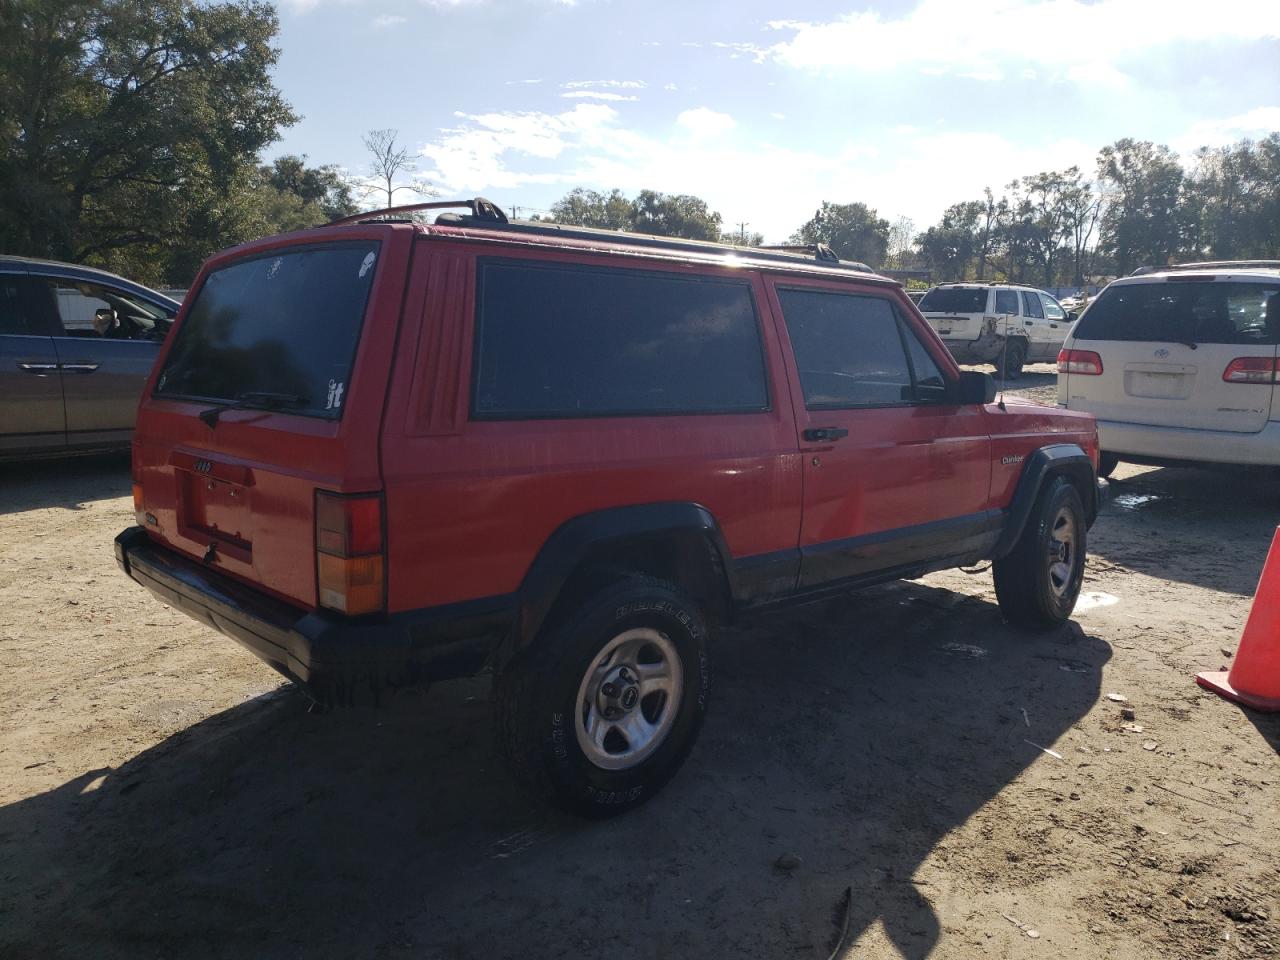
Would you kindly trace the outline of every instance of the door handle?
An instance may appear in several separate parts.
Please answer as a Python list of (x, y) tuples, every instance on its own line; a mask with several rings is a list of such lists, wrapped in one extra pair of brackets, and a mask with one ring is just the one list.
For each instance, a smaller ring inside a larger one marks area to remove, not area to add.
[(91, 373), (97, 370), (100, 364), (96, 363), (89, 363), (68, 363), (60, 365), (63, 371), (75, 373)]
[(836, 440), (848, 436), (849, 430), (842, 428), (828, 427), (830, 428), (811, 428), (803, 431), (802, 436), (804, 440), (812, 442), (823, 442)]
[(1035, 323), (1031, 320), (1026, 320), (1025, 322), (1025, 326), (1033, 326)]
[(23, 371), (38, 374), (53, 372), (59, 369), (59, 365), (55, 363), (37, 362), (17, 361), (17, 367)]

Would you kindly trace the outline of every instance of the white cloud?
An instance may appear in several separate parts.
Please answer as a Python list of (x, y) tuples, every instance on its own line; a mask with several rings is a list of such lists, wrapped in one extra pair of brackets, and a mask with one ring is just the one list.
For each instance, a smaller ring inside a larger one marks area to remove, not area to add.
[(613, 89), (645, 89), (647, 85), (646, 81), (632, 80), (602, 79), (604, 80), (577, 80), (564, 83), (562, 87), (566, 89), (600, 88)]
[(1253, 109), (1245, 113), (1221, 120), (1203, 121), (1193, 124), (1184, 135), (1176, 139), (1171, 145), (1185, 154), (1204, 146), (1219, 146), (1235, 142), (1243, 138), (1257, 138), (1280, 130), (1280, 106), (1266, 106)]
[(559, 94), (563, 98), (591, 99), (599, 101), (618, 102), (632, 102), (640, 100), (637, 96), (620, 94), (607, 91), (585, 90), (572, 90)]
[(1280, 3), (1251, 0), (1219, 0), (1207, 9), (1201, 0), (967, 0), (924, 0), (902, 16), (885, 18), (875, 11), (849, 14), (831, 22), (771, 21), (768, 28), (791, 36), (767, 49), (764, 55), (782, 64), (801, 69), (885, 72), (913, 65), (928, 72), (968, 75), (978, 79), (996, 79), (1000, 65), (1028, 63), (1074, 83), (1115, 88), (1128, 81), (1123, 69), (1130, 60), (1143, 52), (1182, 43), (1244, 42), (1280, 37)]
[(780, 121), (786, 120), (786, 114), (779, 112), (772, 112), (768, 115), (773, 119)]
[(678, 86), (673, 82), (669, 82), (663, 85), (663, 91), (673, 92), (678, 90)]
[(385, 14), (374, 17), (371, 23), (374, 28), (379, 29), (383, 29), (398, 25), (407, 22), (407, 18), (401, 15)]
[(510, 80), (504, 81), (505, 85), (535, 85), (543, 83), (542, 78), (531, 78), (527, 79), (522, 79)]
[(736, 126), (735, 120), (728, 114), (715, 111), (705, 106), (682, 111), (676, 118), (676, 123), (687, 130), (695, 137), (716, 137), (725, 134)]

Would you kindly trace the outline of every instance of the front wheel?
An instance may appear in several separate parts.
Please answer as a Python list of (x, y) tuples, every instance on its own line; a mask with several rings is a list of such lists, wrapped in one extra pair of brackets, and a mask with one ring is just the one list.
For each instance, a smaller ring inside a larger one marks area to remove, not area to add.
[(646, 801), (676, 773), (694, 743), (706, 709), (710, 682), (705, 627), (697, 607), (665, 581), (636, 576), (599, 591), (558, 621), (500, 671), (495, 681), (495, 720), (499, 746), (515, 776), (535, 794), (572, 813), (597, 819), (620, 814)]
[(1037, 629), (1054, 628), (1069, 619), (1081, 589), (1085, 562), (1087, 529), (1083, 504), (1075, 487), (1065, 478), (1059, 477), (1050, 481), (1041, 492), (1023, 531), (1010, 554), (994, 563), (993, 576), (1000, 610), (1009, 622), (1019, 626)]

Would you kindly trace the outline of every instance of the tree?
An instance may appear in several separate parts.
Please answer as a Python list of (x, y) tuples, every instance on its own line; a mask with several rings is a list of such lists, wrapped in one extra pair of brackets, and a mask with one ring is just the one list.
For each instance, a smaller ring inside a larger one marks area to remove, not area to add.
[(550, 207), (550, 219), (559, 223), (605, 229), (626, 230), (630, 228), (632, 220), (632, 203), (616, 188), (607, 195), (597, 191), (576, 188)]
[(256, 168), (258, 152), (297, 118), (271, 81), (278, 21), (271, 6), (258, 0), (153, 0), (145, 4), (114, 0), (8, 0), (0, 5), (0, 35), (23, 40), (0, 44), (0, 249), (116, 267), (127, 261), (143, 266), (138, 278), (158, 282), (169, 269), (170, 252), (179, 243), (202, 246), (204, 256), (226, 242), (217, 229), (235, 186)]
[(1277, 251), (1277, 235), (1280, 231), (1277, 216), (1280, 212), (1280, 134), (1273, 134), (1256, 143), (1246, 140), (1217, 149), (1201, 148), (1197, 153), (1195, 170), (1184, 178), (1181, 204), (1185, 251), (1194, 257), (1233, 258), (1262, 258)]
[(418, 178), (411, 178), (408, 183), (397, 183), (403, 173), (412, 172), (417, 167), (408, 148), (397, 143), (398, 131), (394, 129), (377, 129), (369, 131), (362, 140), (371, 155), (372, 178), (378, 182), (376, 186), (371, 185), (368, 189), (370, 193), (385, 192), (386, 208), (394, 205), (394, 194), (403, 190), (423, 196), (435, 196), (439, 194), (429, 182)]
[(1115, 259), (1119, 272), (1124, 274), (1143, 264), (1162, 265), (1169, 263), (1180, 250), (1179, 202), (1183, 180), (1183, 170), (1176, 157), (1166, 146), (1125, 138), (1102, 149), (1098, 156), (1098, 175), (1105, 187), (1108, 202), (1102, 218), (1101, 244)]
[(792, 242), (807, 244), (826, 243), (841, 258), (864, 262), (873, 267), (879, 267), (884, 262), (889, 243), (890, 226), (888, 221), (880, 218), (875, 210), (862, 203), (836, 204), (824, 201), (815, 215), (792, 235)]
[(304, 206), (312, 204), (323, 218), (323, 222), (351, 215), (359, 211), (352, 195), (352, 187), (336, 166), (306, 167), (306, 156), (285, 155), (274, 160), (272, 164), (261, 168), (261, 172), (271, 186), (282, 193), (294, 195)]
[(718, 212), (711, 211), (705, 201), (692, 195), (666, 194), (643, 189), (632, 202), (630, 226), (633, 231), (661, 236), (678, 237), (701, 240), (717, 240), (721, 237), (722, 217)]
[(1071, 282), (1077, 286), (1083, 286), (1088, 273), (1090, 245), (1102, 212), (1102, 198), (1096, 191), (1092, 182), (1084, 180), (1080, 170), (1074, 166), (1066, 170), (1068, 181), (1062, 199), (1064, 230), (1071, 253), (1073, 269)]
[(721, 235), (720, 242), (729, 245), (747, 247), (761, 247), (765, 243), (763, 234), (746, 230), (745, 225), (741, 225), (738, 231), (727, 231)]
[(911, 253), (916, 234), (914, 221), (907, 217), (901, 216), (893, 221), (889, 228), (888, 243), (888, 256), (890, 265), (897, 269), (906, 269), (907, 261)]

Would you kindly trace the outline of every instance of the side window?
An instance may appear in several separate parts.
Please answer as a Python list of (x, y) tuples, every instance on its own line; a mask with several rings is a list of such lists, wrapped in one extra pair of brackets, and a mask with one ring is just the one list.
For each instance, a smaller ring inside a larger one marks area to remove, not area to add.
[(12, 275), (0, 275), (0, 335), (39, 336), (47, 336), (49, 332), (46, 327), (37, 305), (32, 298), (28, 296), (29, 282), (24, 277)]
[(472, 413), (475, 419), (549, 418), (659, 414), (756, 412), (768, 409), (764, 356), (751, 290), (747, 282), (581, 266), (543, 266), (480, 261)]
[(162, 339), (172, 318), (162, 309), (143, 302), (135, 296), (99, 284), (81, 283), (60, 279), (48, 279), (40, 281), (54, 297), (64, 336), (95, 339), (150, 340)]
[(1066, 312), (1056, 300), (1047, 294), (1040, 294), (1040, 298), (1043, 304), (1044, 314), (1047, 319), (1057, 321), (1062, 321), (1066, 320)]
[(1020, 312), (1017, 291), (1000, 289), (995, 291), (996, 296), (995, 311), (998, 315), (1018, 315)]
[(933, 358), (928, 352), (908, 323), (901, 322), (903, 337), (906, 343), (915, 384), (915, 399), (922, 401), (943, 402), (948, 401), (947, 382)]
[(1041, 303), (1039, 295), (1033, 292), (1027, 291), (1022, 291), (1021, 294), (1024, 305), (1024, 316), (1043, 319), (1045, 315)]
[(878, 297), (781, 288), (778, 293), (793, 348), (807, 409), (835, 409), (859, 406), (896, 404), (913, 401), (912, 382), (896, 314), (890, 302)]

